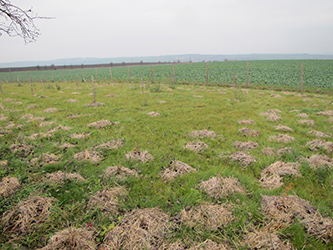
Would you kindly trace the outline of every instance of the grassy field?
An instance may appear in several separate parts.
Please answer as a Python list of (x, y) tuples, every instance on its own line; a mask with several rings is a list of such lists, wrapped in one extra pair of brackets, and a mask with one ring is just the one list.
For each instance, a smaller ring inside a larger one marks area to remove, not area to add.
[(161, 84), (119, 83), (108, 83), (104, 80), (95, 85), (96, 103), (89, 106), (93, 101), (91, 83), (61, 83), (33, 83), (33, 97), (28, 83), (3, 83), (0, 98), (0, 181), (0, 249), (232, 249), (333, 249), (333, 144), (332, 140), (333, 116), (333, 95), (310, 93), (302, 94), (297, 92), (248, 89), (233, 87)]

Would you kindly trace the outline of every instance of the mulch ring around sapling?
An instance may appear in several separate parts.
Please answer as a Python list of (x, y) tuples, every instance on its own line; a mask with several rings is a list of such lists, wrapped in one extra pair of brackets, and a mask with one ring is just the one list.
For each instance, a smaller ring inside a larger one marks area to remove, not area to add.
[(47, 182), (56, 183), (60, 184), (65, 182), (66, 180), (83, 181), (85, 180), (80, 174), (76, 173), (68, 173), (60, 171), (53, 173), (47, 173), (46, 176)]
[(224, 227), (230, 224), (236, 218), (233, 216), (232, 207), (234, 207), (230, 204), (218, 204), (204, 203), (188, 209), (187, 208), (181, 211), (181, 223), (182, 223), (191, 228), (203, 229), (214, 230), (214, 231)]
[(103, 189), (105, 190), (98, 191), (96, 195), (93, 196), (89, 199), (88, 206), (89, 209), (94, 209), (98, 208), (100, 210), (104, 212), (113, 213), (117, 211), (119, 200), (120, 197), (128, 194), (126, 188), (119, 186), (110, 189), (108, 188)]
[(196, 141), (194, 142), (190, 142), (185, 144), (184, 147), (186, 149), (191, 150), (197, 153), (209, 147), (208, 146), (206, 143), (200, 141)]
[(213, 131), (209, 131), (205, 129), (204, 130), (198, 131), (192, 131), (189, 135), (190, 137), (197, 138), (214, 138), (216, 137), (216, 133)]
[(256, 142), (252, 142), (252, 141), (247, 142), (235, 141), (232, 145), (238, 149), (245, 150), (252, 150), (258, 147), (260, 145)]
[(117, 165), (115, 166), (111, 166), (104, 170), (103, 169), (104, 174), (104, 178), (105, 178), (109, 179), (114, 177), (115, 178), (121, 180), (127, 177), (131, 176), (138, 177), (138, 175), (137, 171), (127, 168)]
[(320, 138), (328, 137), (332, 137), (331, 136), (320, 131), (319, 131), (312, 130), (308, 132), (309, 135), (313, 135)]
[(261, 152), (261, 154), (268, 156), (275, 155), (276, 153), (275, 149), (270, 147), (265, 147)]
[(160, 116), (160, 114), (156, 112), (150, 112), (146, 114), (150, 116), (153, 117)]
[(301, 119), (303, 120), (300, 120), (297, 122), (303, 125), (315, 126), (313, 125), (315, 125), (315, 121), (313, 120)]
[(102, 159), (99, 153), (95, 151), (91, 151), (85, 150), (82, 152), (78, 153), (73, 156), (74, 158), (75, 159), (79, 161), (88, 161), (94, 164), (99, 163)]
[(94, 102), (96, 103), (85, 104), (86, 107), (96, 107), (106, 105), (104, 103)]
[(31, 159), (30, 163), (35, 166), (37, 165), (42, 166), (46, 165), (57, 164), (60, 157), (53, 154), (43, 154), (39, 157), (38, 157)]
[(256, 162), (255, 158), (254, 157), (250, 155), (245, 152), (241, 151), (233, 153), (228, 157), (232, 160), (230, 161), (237, 161), (241, 163), (241, 165), (245, 167), (248, 166), (254, 162)]
[(138, 160), (142, 162), (146, 162), (152, 160), (154, 160), (154, 157), (147, 152), (149, 151), (133, 151), (125, 155), (126, 159), (133, 160)]
[(58, 109), (54, 108), (50, 108), (46, 109), (42, 112), (47, 113), (53, 113), (58, 111)]
[(90, 133), (78, 133), (74, 134), (71, 134), (71, 138), (76, 139), (82, 139), (86, 138), (90, 136)]
[(297, 219), (304, 225), (310, 235), (315, 236), (319, 239), (327, 243), (332, 242), (333, 236), (333, 220), (330, 218), (326, 218), (321, 215), (315, 207), (311, 206), (310, 202), (302, 199), (295, 195), (281, 196), (274, 196), (262, 195), (261, 198), (262, 207), (262, 211), (272, 223), (278, 224), (280, 227), (288, 225)]
[(164, 236), (169, 233), (170, 229), (172, 225), (169, 220), (169, 216), (163, 211), (158, 207), (156, 208), (149, 208), (137, 209), (127, 214), (125, 214), (120, 225), (116, 226), (115, 228), (108, 232), (103, 242), (100, 247), (100, 250), (119, 249), (151, 249), (156, 248), (162, 244)]
[(46, 220), (50, 213), (50, 209), (56, 201), (56, 199), (52, 197), (38, 196), (32, 196), (27, 199), (22, 201), (14, 207), (3, 214), (0, 221), (2, 227), (5, 232), (12, 234), (16, 234), (27, 233), (33, 231), (35, 225), (42, 224)]
[(318, 115), (331, 116), (333, 116), (333, 110), (325, 110), (327, 111), (323, 111), (317, 112)]
[(238, 123), (240, 124), (244, 124), (242, 125), (246, 124), (250, 124), (254, 125), (257, 123), (255, 121), (251, 120), (239, 120)]
[(97, 245), (95, 241), (93, 236), (93, 232), (83, 228), (77, 228), (71, 227), (55, 233), (50, 239), (48, 244), (44, 247), (38, 250), (53, 250), (57, 249), (62, 250), (93, 250), (97, 249)]
[(101, 120), (99, 121), (87, 124), (88, 127), (96, 127), (94, 128), (98, 129), (109, 126), (113, 125), (114, 123), (110, 121), (106, 120)]
[(260, 131), (258, 130), (253, 130), (249, 128), (243, 128), (239, 129), (239, 132), (243, 133), (245, 136), (252, 136), (256, 137), (260, 135)]
[(293, 129), (287, 126), (281, 125), (277, 125), (279, 126), (275, 126), (275, 129), (279, 131), (293, 132)]
[(124, 145), (124, 141), (122, 140), (111, 140), (113, 141), (109, 141), (101, 144), (94, 147), (96, 149), (105, 149), (112, 150), (117, 149), (123, 146)]
[(166, 180), (170, 180), (178, 176), (194, 171), (196, 171), (197, 170), (193, 168), (187, 164), (180, 161), (171, 161), (168, 168), (163, 171), (162, 175), (162, 179)]
[(6, 176), (8, 177), (4, 177), (0, 182), (0, 197), (6, 197), (14, 193), (19, 189), (20, 185), (19, 181), (16, 177), (12, 177)]
[(306, 158), (306, 160), (309, 164), (309, 166), (313, 169), (323, 168), (325, 167), (329, 168), (333, 168), (333, 159), (326, 155), (313, 155), (309, 158)]
[(23, 156), (27, 156), (33, 153), (34, 149), (35, 148), (31, 145), (25, 144), (21, 144), (17, 143), (19, 144), (12, 144), (9, 148), (11, 152), (12, 153), (14, 153), (12, 154), (18, 153)]
[(277, 136), (269, 136), (269, 141), (275, 141), (281, 143), (290, 143), (296, 140), (295, 139), (295, 138), (285, 134), (280, 134)]
[[(209, 239), (203, 242), (198, 244), (198, 245), (190, 247), (189, 250), (232, 250), (232, 248), (222, 243), (217, 243)], [(178, 248), (167, 248), (170, 249), (185, 249), (182, 247)]]
[(333, 142), (322, 140), (316, 139), (316, 140), (309, 142), (306, 144), (309, 148), (310, 150), (315, 151), (320, 150), (318, 149), (323, 149), (327, 151), (329, 153), (333, 152)]
[(199, 188), (203, 189), (209, 196), (214, 198), (217, 199), (228, 196), (234, 193), (245, 193), (246, 191), (244, 187), (239, 183), (239, 180), (233, 177), (213, 177), (208, 180), (202, 182), (199, 184)]

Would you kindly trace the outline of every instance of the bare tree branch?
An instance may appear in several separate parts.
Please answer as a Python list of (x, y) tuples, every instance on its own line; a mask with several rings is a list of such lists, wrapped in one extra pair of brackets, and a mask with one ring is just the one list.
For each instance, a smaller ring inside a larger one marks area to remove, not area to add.
[(15, 36), (19, 36), (23, 38), (26, 44), (31, 42), (35, 42), (37, 38), (38, 38), (40, 34), (40, 30), (35, 26), (34, 21), (36, 19), (50, 19), (48, 18), (39, 16), (34, 14), (31, 7), (29, 10), (24, 10), (19, 7), (14, 5), (8, 0), (0, 0), (0, 15), (1, 19), (5, 19), (0, 21), (0, 36), (5, 33), (12, 37)]

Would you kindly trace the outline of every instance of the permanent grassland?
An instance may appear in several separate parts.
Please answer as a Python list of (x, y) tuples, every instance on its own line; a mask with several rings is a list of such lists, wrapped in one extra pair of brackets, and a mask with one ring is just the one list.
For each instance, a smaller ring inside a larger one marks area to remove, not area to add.
[[(332, 249), (332, 238), (323, 240), (307, 231), (308, 229), (297, 214), (290, 224), (281, 222), (279, 226), (267, 227), (273, 220), (262, 210), (262, 195), (287, 197), (293, 194), (309, 202), (324, 218), (333, 219), (333, 195), (332, 148), (320, 148), (316, 151), (310, 149), (307, 143), (318, 138), (309, 132), (313, 130), (323, 132), (329, 137), (319, 139), (332, 142), (332, 120), (319, 112), (333, 109), (333, 95), (308, 93), (304, 95), (296, 92), (247, 89), (212, 86), (153, 84), (104, 83), (101, 79), (99, 84), (95, 85), (96, 101), (105, 104), (97, 107), (86, 107), (92, 100), (90, 83), (79, 83), (79, 88), (73, 83), (33, 83), (35, 96), (31, 95), (30, 84), (2, 84), (3, 92), (0, 97), (1, 121), (0, 161), (4, 161), (0, 169), (0, 181), (9, 176), (17, 178), (20, 185), (11, 193), (0, 198), (0, 212), (1, 218), (22, 201), (35, 196), (51, 197), (56, 199), (45, 220), (32, 222), (28, 230), (18, 230), (2, 223), (1, 228), (0, 244), (2, 249), (34, 249), (46, 246), (55, 233), (71, 227), (87, 229), (92, 232), (94, 242), (100, 246), (110, 231), (119, 226), (130, 212), (139, 209), (160, 207), (169, 217), (172, 225), (155, 247), (159, 249), (170, 249), (166, 246), (178, 240), (189, 248), (209, 239), (235, 249), (255, 248), (244, 243), (246, 236), (251, 232), (264, 229), (271, 233), (276, 233), (281, 241), (288, 241), (297, 249)], [(210, 228), (200, 226), (200, 222), (188, 224), (182, 220), (182, 213), (207, 203), (217, 205), (232, 205), (232, 223)], [(261, 172), (268, 166), (278, 161), (289, 163), (299, 163), (300, 175), (283, 175), (283, 185), (274, 189), (265, 189), (260, 184)], [(199, 185), (213, 177), (224, 178), (235, 177), (246, 191), (219, 197), (211, 197)], [(99, 191), (120, 186), (127, 189), (126, 195), (116, 197), (115, 209), (110, 212), (97, 206), (91, 207), (89, 202)], [(233, 153), (241, 151), (234, 146), (235, 141), (259, 143), (253, 150), (243, 150), (255, 158), (255, 162), (247, 166), (229, 158)], [(169, 180), (163, 179), (163, 173), (173, 160), (184, 162), (196, 170)], [(104, 170), (117, 165), (136, 171), (139, 176), (129, 176), (123, 179), (106, 178)], [(62, 182), (48, 182), (48, 175), (59, 171), (79, 174), (85, 179), (81, 181), (66, 179)], [(332, 164), (316, 168), (311, 167), (307, 159), (316, 154), (328, 156)], [(101, 162), (82, 161), (75, 159), (74, 155), (81, 152), (91, 153), (93, 151), (100, 152)], [(129, 152), (147, 152), (155, 158), (146, 162), (125, 158)], [(196, 153), (183, 147), (188, 143), (195, 141), (205, 142), (209, 147)], [(190, 132), (205, 130), (216, 132), (215, 138), (192, 138)], [(123, 146), (113, 150), (96, 148), (100, 144), (114, 140), (123, 142)], [(282, 112), (274, 111), (282, 119), (277, 122), (270, 121), (260, 114), (276, 108)], [(265, 155), (261, 152), (268, 146), (277, 151), (288, 146), (292, 151), (280, 154)], [(285, 134), (294, 137), (294, 141), (288, 143), (276, 142), (270, 137)], [(114, 124), (98, 129), (86, 125), (101, 120), (111, 120)], [(245, 127), (260, 131), (259, 137), (248, 137), (238, 130)], [(42, 164), (42, 156), (53, 154), (60, 158), (53, 164)], [(40, 134), (34, 139), (30, 135), (47, 132), (59, 125), (70, 127), (70, 130), (59, 129), (44, 137)], [(308, 115), (306, 119), (314, 121), (314, 125), (301, 124), (297, 115), (304, 113)], [(11, 151), (13, 144), (32, 146), (30, 150)], [(277, 125), (289, 126), (293, 131), (285, 132), (275, 130)], [(76, 139), (70, 135), (88, 132), (88, 138)], [(239, 124), (240, 120), (253, 120), (255, 124)], [(27, 113), (43, 120), (22, 118)], [(65, 143), (74, 144), (72, 148), (59, 148)], [(13, 223), (24, 215), (19, 212), (13, 219)], [(160, 116), (150, 117), (148, 112), (158, 112)], [(44, 112), (50, 108), (57, 108), (55, 113)], [(42, 127), (41, 122), (54, 122)], [(68, 119), (71, 115), (84, 115), (79, 117)], [(79, 102), (69, 103), (68, 99), (75, 99)], [(32, 109), (26, 107), (33, 104), (37, 106)], [(38, 164), (32, 164), (36, 156)], [(111, 93), (115, 97), (105, 97)]]

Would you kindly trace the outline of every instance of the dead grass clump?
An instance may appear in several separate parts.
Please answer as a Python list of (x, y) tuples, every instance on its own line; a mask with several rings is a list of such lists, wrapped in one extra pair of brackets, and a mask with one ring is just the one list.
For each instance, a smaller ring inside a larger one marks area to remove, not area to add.
[(59, 146), (62, 150), (63, 149), (67, 150), (69, 148), (75, 147), (76, 145), (69, 143), (65, 143)]
[(271, 121), (276, 122), (281, 120), (281, 116), (280, 118), (279, 116), (275, 114), (271, 114), (265, 119)]
[(0, 121), (3, 121), (7, 119), (7, 118), (4, 114), (0, 114)]
[(104, 96), (108, 98), (111, 97), (117, 97), (119, 96), (114, 94), (111, 94)]
[(162, 178), (165, 180), (170, 180), (178, 176), (188, 173), (192, 171), (196, 171), (197, 170), (193, 168), (187, 164), (180, 161), (171, 161), (168, 168), (163, 171)]
[(327, 119), (327, 122), (332, 123), (333, 123), (333, 117), (331, 117)]
[(324, 140), (319, 140), (317, 139), (313, 141), (307, 143), (307, 147), (308, 146), (310, 150), (312, 150), (316, 151), (322, 148), (323, 149), (324, 149), (329, 153), (333, 152), (333, 142), (327, 142)]
[(48, 129), (48, 133), (52, 133), (59, 130), (63, 130), (67, 131), (71, 129), (71, 127), (64, 126), (60, 125), (57, 126), (49, 130)]
[(4, 161), (0, 161), (0, 166), (2, 167), (6, 167), (8, 164), (8, 160), (2, 160)]
[(197, 142), (190, 142), (185, 144), (183, 148), (191, 150), (197, 153), (209, 147), (208, 146), (206, 143), (199, 141), (195, 141)]
[(73, 99), (69, 99), (68, 102), (71, 103), (79, 102), (79, 100)]
[(154, 160), (154, 157), (148, 153), (148, 151), (133, 151), (125, 155), (126, 159), (134, 160), (138, 160), (144, 162), (151, 161), (149, 160)]
[(319, 131), (311, 130), (313, 131), (309, 131), (308, 134), (313, 135), (320, 138), (328, 137), (332, 137), (331, 136), (320, 131)]
[(331, 116), (333, 116), (333, 110), (327, 110), (325, 111), (317, 112), (318, 115)]
[(10, 98), (6, 98), (2, 100), (5, 102), (12, 102), (16, 100)]
[[(222, 243), (217, 243), (209, 239), (197, 245), (190, 248), (188, 249), (191, 250), (231, 250), (231, 248), (227, 246)], [(178, 250), (184, 249), (183, 247), (181, 248), (175, 248), (175, 250), (177, 249)]]
[(160, 116), (160, 114), (156, 112), (150, 112), (146, 114), (153, 117)]
[(238, 149), (245, 150), (252, 150), (258, 147), (260, 145), (256, 142), (251, 142), (253, 141), (245, 142), (235, 141), (232, 145)]
[(117, 149), (123, 146), (124, 144), (125, 143), (121, 140), (111, 140), (113, 141), (109, 141), (96, 146), (95, 147), (97, 150), (98, 148), (112, 150)]
[(74, 159), (75, 159), (79, 161), (89, 161), (94, 164), (99, 163), (102, 159), (99, 153), (95, 151), (91, 151), (85, 150), (85, 151), (78, 153), (74, 155)]
[(0, 185), (0, 197), (6, 197), (16, 192), (17, 190), (20, 186), (20, 184), (17, 178), (15, 177), (5, 177), (1, 180)]
[(293, 152), (292, 148), (288, 147), (283, 147), (285, 148), (282, 148), (278, 150), (278, 154), (283, 155), (287, 153), (293, 154)]
[(12, 154), (13, 153), (19, 152), (20, 153), (24, 155), (22, 156), (27, 156), (32, 153), (33, 153), (34, 149), (34, 147), (30, 145), (24, 144), (12, 144), (9, 148)]
[(242, 166), (248, 166), (254, 162), (256, 162), (256, 160), (250, 155), (245, 152), (241, 151), (235, 153), (233, 153), (228, 157), (233, 161), (238, 161), (240, 162)]
[(309, 116), (305, 113), (301, 113), (297, 115), (296, 116), (296, 117), (303, 118), (308, 118)]
[(107, 188), (105, 189), (97, 192), (97, 194), (91, 197), (88, 203), (88, 208), (90, 209), (94, 209), (98, 208), (99, 210), (110, 213), (113, 213), (117, 211), (118, 203), (120, 197), (123, 196), (127, 195), (127, 191), (126, 188), (120, 186), (110, 189)]
[(302, 119), (303, 120), (299, 120), (298, 122), (303, 125), (307, 125), (314, 126), (315, 124), (314, 120), (310, 120)]
[(71, 227), (64, 230), (58, 232), (53, 235), (50, 239), (48, 244), (44, 247), (38, 250), (56, 250), (54, 249), (63, 250), (92, 250), (97, 249), (97, 246), (95, 240), (94, 242), (93, 232), (85, 229)]
[(281, 143), (290, 143), (296, 140), (295, 139), (295, 138), (284, 134), (280, 134), (277, 136), (269, 136), (269, 140), (271, 141), (275, 141)]
[(333, 161), (329, 156), (325, 155), (314, 155), (307, 159), (307, 160), (311, 168), (316, 169), (324, 167), (333, 168)]
[(216, 133), (213, 131), (209, 131), (205, 129), (204, 130), (198, 131), (192, 131), (189, 135), (190, 137), (197, 138), (214, 138), (216, 137)]
[(262, 113), (260, 113), (260, 116), (268, 116), (272, 114), (282, 113), (281, 112), (281, 111), (277, 109), (270, 109), (266, 112)]
[(49, 122), (43, 122), (39, 124), (39, 127), (49, 126), (53, 124), (55, 122), (51, 121)]
[(113, 125), (113, 122), (106, 120), (101, 120), (99, 121), (87, 124), (88, 127), (96, 127), (94, 128), (98, 129), (112, 125)]
[(270, 232), (267, 230), (255, 230), (255, 231), (248, 233), (244, 238), (244, 242), (241, 244), (245, 247), (249, 247), (251, 249), (263, 249), (282, 250), (291, 250), (295, 249), (292, 244), (288, 241), (281, 241), (278, 236), (276, 232)]
[(96, 107), (100, 106), (105, 105), (104, 103), (94, 102), (96, 103), (85, 104), (86, 107)]
[(60, 171), (50, 174), (46, 174), (46, 177), (48, 182), (57, 183), (63, 183), (67, 180), (82, 181), (86, 180), (79, 174), (77, 173), (67, 173)]
[(161, 245), (164, 236), (170, 229), (169, 216), (159, 208), (146, 208), (142, 209), (137, 209), (126, 215), (122, 218), (122, 223), (118, 226), (117, 226), (107, 234), (103, 242), (100, 247), (100, 250), (119, 249), (152, 249)]
[(31, 120), (35, 117), (31, 114), (26, 114), (20, 117), (21, 120), (26, 119)]
[(302, 199), (295, 195), (281, 196), (269, 196), (261, 195), (262, 205), (262, 209), (263, 213), (267, 215), (269, 219), (273, 220), (276, 223), (281, 225), (286, 224), (291, 224), (296, 217), (307, 229), (309, 234), (313, 235), (327, 243), (331, 242), (333, 238), (333, 220), (330, 218), (323, 218), (321, 214), (317, 211), (315, 207), (311, 206), (310, 202)]
[(247, 136), (254, 136), (256, 137), (260, 135), (260, 131), (258, 130), (254, 130), (247, 128), (241, 128), (243, 129), (239, 129), (239, 133), (240, 132)]
[(200, 228), (214, 230), (218, 230), (218, 229), (228, 225), (235, 219), (232, 212), (232, 205), (228, 204), (220, 204), (222, 205), (217, 204), (203, 203), (203, 204), (193, 207), (187, 211), (187, 209), (182, 210), (181, 215), (181, 222), (188, 226), (192, 228)]
[(301, 164), (297, 163), (285, 163), (281, 161), (277, 162), (272, 164), (265, 168), (261, 173), (260, 185), (264, 188), (274, 189), (279, 187), (283, 185), (282, 178), (281, 176), (287, 175), (302, 176), (299, 169)]
[(104, 174), (105, 177), (110, 178), (114, 177), (118, 179), (123, 179), (129, 176), (133, 176), (138, 177), (138, 175), (137, 171), (117, 165), (116, 166), (112, 166), (107, 168), (108, 169), (103, 170)]
[(241, 124), (254, 124), (252, 125), (256, 124), (255, 121), (251, 120), (239, 120), (238, 123)]
[(76, 133), (78, 134), (73, 134), (72, 133), (71, 138), (76, 139), (82, 139), (86, 138), (90, 136), (90, 133)]
[(270, 147), (266, 147), (260, 152), (264, 155), (269, 156), (276, 154), (275, 149), (274, 149)]
[(287, 126), (281, 125), (279, 125), (275, 127), (276, 130), (281, 131), (288, 131), (293, 132), (293, 129)]
[(67, 119), (78, 118), (82, 116), (83, 115), (71, 115), (67, 116)]
[(46, 165), (57, 164), (58, 162), (59, 157), (53, 154), (47, 155), (49, 154), (43, 154), (39, 157), (31, 159), (30, 163), (33, 165), (37, 165), (42, 166)]
[(25, 233), (30, 232), (34, 229), (33, 225), (40, 224), (46, 220), (50, 213), (49, 209), (51, 208), (56, 199), (51, 197), (37, 196), (34, 196), (22, 201), (10, 210), (7, 211), (2, 215), (1, 222), (4, 231), (12, 233)]
[(238, 179), (231, 177), (223, 177), (225, 178), (219, 177), (213, 177), (209, 179), (209, 180), (201, 182), (198, 186), (205, 191), (208, 195), (216, 199), (221, 199), (219, 198), (225, 197), (237, 192), (240, 193), (245, 193), (245, 188), (239, 183)]
[(42, 112), (49, 113), (53, 113), (59, 111), (55, 108), (49, 108), (47, 109), (46, 109)]
[(31, 104), (29, 105), (25, 108), (32, 109), (33, 109), (37, 107), (35, 104)]

